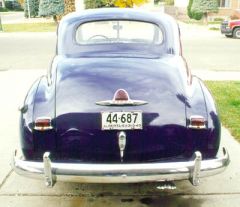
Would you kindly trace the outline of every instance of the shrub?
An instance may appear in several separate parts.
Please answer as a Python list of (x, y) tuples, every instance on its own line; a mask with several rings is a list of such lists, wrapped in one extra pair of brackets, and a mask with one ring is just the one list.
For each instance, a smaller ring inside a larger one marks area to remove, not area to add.
[(187, 13), (190, 19), (194, 18), (193, 17), (193, 13), (192, 15), (191, 9), (193, 2), (193, 0), (189, 0), (189, 2), (187, 8)]
[(40, 0), (39, 9), (39, 16), (43, 16), (44, 17), (48, 16), (52, 16), (55, 21), (57, 21), (57, 15), (60, 15), (64, 13), (64, 1), (62, 0)]
[(215, 23), (216, 22), (220, 22), (224, 21), (224, 18), (216, 17), (218, 18), (214, 18)]
[(86, 9), (99, 8), (104, 7), (104, 2), (101, 0), (84, 0), (85, 7)]
[(0, 12), (7, 12), (10, 11), (6, 8), (0, 7)]
[(196, 12), (192, 12), (193, 18), (193, 19), (197, 20), (201, 20), (203, 16), (203, 13)]
[(168, 5), (174, 5), (174, 0), (165, 0), (165, 4)]
[(194, 13), (192, 12), (199, 13), (203, 13), (204, 15), (204, 22), (207, 23), (208, 19), (208, 14), (209, 12), (213, 12), (217, 13), (218, 11), (218, 0), (194, 0), (191, 8), (191, 12)]
[(201, 20), (203, 16), (203, 13), (202, 12), (198, 12), (192, 11), (192, 8), (193, 0), (189, 0), (189, 3), (187, 9), (187, 13), (190, 19)]

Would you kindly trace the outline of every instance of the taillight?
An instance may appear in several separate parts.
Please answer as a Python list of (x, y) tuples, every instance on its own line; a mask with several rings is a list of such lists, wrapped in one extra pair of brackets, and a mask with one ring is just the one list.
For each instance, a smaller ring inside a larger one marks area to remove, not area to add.
[(203, 116), (195, 115), (193, 116), (191, 116), (189, 122), (189, 126), (187, 127), (194, 129), (205, 129), (206, 127), (206, 121), (204, 117)]
[(35, 120), (35, 124), (34, 129), (40, 131), (44, 131), (52, 129), (53, 127), (52, 128), (51, 118), (47, 117), (40, 117)]

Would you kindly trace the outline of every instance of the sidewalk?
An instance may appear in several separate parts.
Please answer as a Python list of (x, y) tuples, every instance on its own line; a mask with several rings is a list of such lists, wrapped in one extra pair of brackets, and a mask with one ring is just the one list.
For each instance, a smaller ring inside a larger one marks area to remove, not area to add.
[(46, 23), (53, 22), (53, 18), (50, 17), (46, 18), (42, 17), (30, 18), (25, 18), (24, 16), (24, 12), (0, 12), (0, 16), (1, 18), (2, 24), (15, 24), (22, 23), (20, 24), (29, 23)]
[(208, 80), (225, 81), (240, 81), (240, 71), (219, 71), (201, 70), (192, 70), (192, 75), (196, 75), (197, 76), (203, 80)]

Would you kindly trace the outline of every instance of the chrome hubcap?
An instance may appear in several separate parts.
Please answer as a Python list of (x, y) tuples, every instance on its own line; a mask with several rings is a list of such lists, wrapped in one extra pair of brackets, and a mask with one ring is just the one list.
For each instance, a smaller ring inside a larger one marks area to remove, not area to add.
[(236, 33), (236, 37), (239, 38), (240, 38), (240, 31), (239, 29)]

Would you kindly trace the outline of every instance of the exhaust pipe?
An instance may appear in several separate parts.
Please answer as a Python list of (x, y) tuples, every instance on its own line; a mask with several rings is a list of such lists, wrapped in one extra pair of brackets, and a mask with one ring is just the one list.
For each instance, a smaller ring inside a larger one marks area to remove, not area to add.
[(160, 185), (156, 187), (158, 190), (175, 190), (176, 189), (176, 185), (172, 182), (168, 181), (169, 182), (161, 182), (159, 183)]

